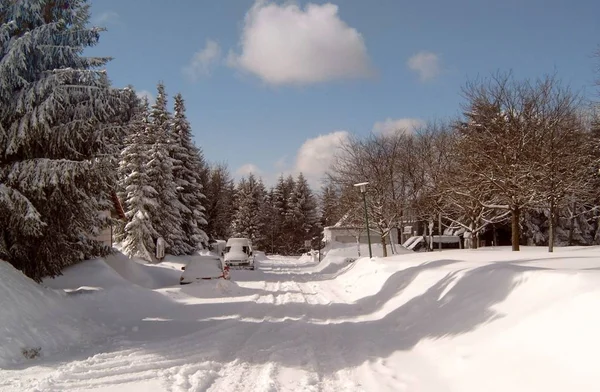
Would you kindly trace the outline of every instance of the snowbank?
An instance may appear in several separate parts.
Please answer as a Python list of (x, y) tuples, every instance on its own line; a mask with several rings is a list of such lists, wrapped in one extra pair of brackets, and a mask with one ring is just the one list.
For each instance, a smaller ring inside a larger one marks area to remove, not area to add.
[(76, 302), (63, 293), (43, 287), (28, 278), (9, 264), (0, 260), (0, 368), (26, 360), (22, 350), (30, 350), (29, 356), (36, 356), (36, 351), (42, 357), (56, 352), (65, 350), (75, 345), (80, 346), (88, 344), (102, 331), (97, 325), (81, 315), (81, 309)]
[[(596, 390), (600, 380), (596, 364), (600, 343), (597, 332), (600, 328), (600, 315), (595, 310), (600, 302), (600, 257), (592, 247), (582, 252), (572, 248), (558, 248), (553, 257), (539, 247), (539, 251), (527, 250), (518, 256), (502, 253), (503, 258), (513, 258), (513, 261), (489, 261), (489, 257), (478, 266), (472, 264), (472, 259), (462, 264), (468, 268), (463, 273), (455, 276), (453, 284), (438, 300), (456, 313), (440, 312), (440, 318), (431, 322), (444, 324), (445, 336), (423, 340), (414, 350), (435, 362), (441, 375), (458, 390), (471, 391), (479, 390), (494, 391), (518, 390), (523, 391), (562, 391), (566, 390), (589, 391)], [(577, 269), (576, 265), (582, 261), (595, 265), (594, 269)], [(470, 330), (466, 328), (477, 316), (481, 322)], [(462, 266), (457, 263), (452, 270), (456, 270)]]
[(43, 284), (51, 288), (65, 290), (70, 296), (75, 298), (79, 304), (85, 308), (84, 312), (91, 318), (110, 327), (113, 332), (117, 332), (126, 326), (157, 313), (157, 308), (163, 306), (167, 308), (174, 304), (168, 298), (147, 288), (161, 287), (160, 283), (178, 284), (181, 271), (139, 264), (120, 254), (103, 259), (89, 260), (63, 270), (63, 275), (54, 278), (44, 279)]
[(386, 341), (397, 350), (377, 351), (391, 369), (406, 369), (406, 361), (418, 358), (435, 367), (426, 372), (421, 368), (414, 369), (416, 373), (436, 374), (442, 385), (452, 385), (452, 390), (469, 391), (561, 391), (566, 390), (593, 391), (600, 382), (595, 361), (600, 348), (597, 332), (600, 328), (600, 314), (594, 311), (600, 301), (600, 248), (558, 248), (550, 255), (545, 248), (525, 247), (520, 253), (504, 248), (417, 253), (383, 259), (359, 259), (335, 278), (336, 285), (330, 286), (337, 296), (353, 301), (357, 308), (369, 311), (337, 317), (329, 322), (338, 324), (362, 322), (376, 323), (381, 338), (364, 337), (381, 349)]
[[(320, 263), (316, 265), (312, 272), (317, 272), (325, 274), (337, 274), (349, 266), (349, 263), (353, 263), (359, 260), (369, 261), (368, 257), (369, 253), (368, 244), (361, 244), (360, 249), (360, 258), (358, 255), (358, 250), (356, 244), (330, 243), (322, 252), (324, 255)], [(389, 256), (399, 256), (407, 254), (413, 255), (415, 253), (400, 246), (395, 247), (395, 254), (392, 254), (392, 250), (389, 245), (387, 250)], [(383, 254), (383, 247), (379, 244), (372, 244), (372, 253), (374, 257), (378, 257)], [(392, 258), (388, 258), (382, 259), (386, 262)]]
[(169, 268), (162, 268), (155, 265), (141, 264), (118, 252), (103, 259), (89, 260), (64, 270), (63, 275), (53, 278), (45, 279), (43, 283), (49, 287), (71, 291), (83, 287), (102, 289), (117, 287), (129, 287), (133, 284), (148, 289), (154, 289), (178, 284), (181, 273), (181, 269)]
[(263, 251), (259, 251), (255, 250), (254, 253), (255, 257), (255, 261), (259, 261), (257, 262), (268, 260), (268, 258), (264, 252)]

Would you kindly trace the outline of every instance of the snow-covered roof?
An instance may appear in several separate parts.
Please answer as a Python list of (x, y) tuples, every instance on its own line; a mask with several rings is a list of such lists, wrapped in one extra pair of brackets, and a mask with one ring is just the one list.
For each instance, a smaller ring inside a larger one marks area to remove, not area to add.
[(335, 223), (332, 227), (339, 227), (343, 226), (343, 225), (348, 218), (350, 213), (348, 212), (342, 216), (339, 221)]

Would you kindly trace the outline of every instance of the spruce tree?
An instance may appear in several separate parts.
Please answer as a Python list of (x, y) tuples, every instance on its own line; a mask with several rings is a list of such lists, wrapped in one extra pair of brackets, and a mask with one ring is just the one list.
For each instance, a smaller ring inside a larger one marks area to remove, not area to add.
[(272, 204), (274, 219), (272, 223), (274, 226), (274, 248), (277, 253), (290, 254), (294, 250), (294, 229), (292, 221), (292, 215), (290, 203), (290, 198), (295, 187), (295, 181), (290, 174), (286, 179), (281, 174), (273, 191)]
[(294, 188), (291, 193), (289, 200), (289, 218), (293, 235), (293, 240), (294, 250), (304, 248), (304, 241), (308, 240), (312, 241), (313, 237), (317, 235), (318, 226), (317, 205), (313, 194), (304, 176), (301, 172), (296, 179)]
[(0, 2), (0, 259), (7, 261), (35, 280), (59, 274), (63, 268), (84, 259), (102, 256), (111, 250), (93, 238), (109, 223), (110, 218), (99, 213), (111, 208), (110, 194), (115, 182), (116, 145), (121, 141), (122, 124), (128, 120), (126, 110), (131, 91), (112, 89), (104, 71), (100, 69), (109, 59), (83, 57), (82, 50), (98, 42), (101, 29), (87, 27), (89, 6), (85, 0), (22, 0)]
[(257, 185), (254, 189), (254, 198), (256, 201), (257, 215), (259, 230), (255, 240), (256, 248), (261, 249), (268, 249), (271, 243), (270, 241), (271, 225), (271, 210), (269, 202), (269, 195), (261, 177), (257, 180)]
[(185, 114), (185, 104), (181, 94), (176, 94), (175, 99), (172, 133), (175, 140), (174, 146), (173, 157), (177, 163), (173, 170), (174, 180), (177, 186), (179, 200), (183, 207), (181, 211), (182, 227), (186, 242), (191, 251), (198, 249), (198, 245), (207, 242), (208, 238), (206, 234), (201, 228), (207, 224), (205, 217), (205, 208), (206, 198), (203, 192), (203, 180), (202, 176), (207, 170), (201, 150), (195, 146), (192, 140), (191, 128)]
[(273, 218), (273, 225), (274, 249), (276, 253), (287, 253), (286, 242), (289, 239), (286, 232), (288, 231), (288, 211), (289, 213), (288, 200), (290, 195), (286, 186), (285, 179), (282, 174), (278, 179), (278, 181), (273, 190), (272, 200)]
[(164, 85), (160, 82), (157, 88), (158, 92), (156, 100), (151, 109), (151, 121), (149, 125), (148, 132), (150, 147), (147, 171), (150, 186), (157, 192), (157, 208), (151, 216), (152, 225), (160, 236), (165, 240), (165, 251), (170, 254), (179, 255), (190, 253), (191, 248), (186, 241), (182, 226), (183, 222), (181, 212), (186, 209), (179, 200), (177, 186), (173, 173), (181, 163), (173, 158), (175, 142), (172, 133), (172, 123), (171, 116), (167, 109), (167, 100)]
[(236, 195), (235, 199), (236, 207), (232, 222), (232, 234), (236, 237), (241, 237), (248, 238), (254, 243), (260, 244), (261, 240), (264, 242), (264, 223), (262, 214), (266, 193), (262, 181), (256, 179), (254, 175), (250, 174), (248, 179), (244, 178), (241, 179), (236, 190)]
[(159, 236), (152, 225), (151, 216), (155, 213), (158, 206), (156, 190), (151, 186), (147, 171), (149, 141), (147, 131), (150, 124), (148, 119), (149, 113), (147, 98), (140, 107), (130, 126), (130, 134), (126, 140), (125, 147), (121, 153), (121, 161), (119, 167), (119, 178), (120, 199), (124, 200), (127, 222), (118, 236), (122, 243), (124, 253), (131, 257), (138, 257), (148, 261), (153, 261), (155, 252), (155, 239)]
[(228, 239), (231, 235), (230, 231), (234, 209), (234, 203), (235, 185), (227, 168), (223, 163), (210, 168), (205, 192), (206, 200), (206, 218), (207, 222), (206, 231), (210, 239)]
[(264, 232), (265, 238), (263, 242), (262, 249), (271, 253), (275, 253), (275, 244), (277, 240), (277, 230), (276, 232), (277, 226), (276, 224), (278, 215), (274, 207), (274, 189), (272, 186), (266, 194), (264, 206), (263, 210)]
[(338, 222), (341, 217), (339, 205), (340, 205), (340, 198), (338, 193), (335, 188), (332, 184), (328, 184), (323, 187), (321, 195), (320, 225), (323, 227), (333, 226)]

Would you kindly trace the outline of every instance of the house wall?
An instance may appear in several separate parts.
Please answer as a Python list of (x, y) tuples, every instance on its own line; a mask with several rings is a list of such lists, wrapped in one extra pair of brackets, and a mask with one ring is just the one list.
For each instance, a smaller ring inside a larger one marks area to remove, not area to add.
[[(103, 242), (106, 245), (110, 247), (112, 246), (112, 229), (110, 226), (106, 228), (97, 236), (93, 239)], [(102, 211), (100, 214), (104, 216), (108, 216), (110, 215), (110, 211), (106, 210), (107, 211)]]
[[(324, 230), (324, 238), (326, 242), (356, 243), (356, 235), (357, 231), (356, 229), (336, 227), (326, 227)], [(397, 229), (392, 229), (387, 239), (389, 243), (390, 238), (393, 243), (398, 244), (398, 233)], [(381, 243), (381, 236), (377, 233), (370, 231), (371, 243)], [(366, 231), (360, 234), (359, 242), (366, 244), (368, 243), (368, 238)]]
[(106, 245), (108, 246), (112, 246), (111, 227), (107, 227), (109, 228), (104, 229), (95, 239), (102, 242)]

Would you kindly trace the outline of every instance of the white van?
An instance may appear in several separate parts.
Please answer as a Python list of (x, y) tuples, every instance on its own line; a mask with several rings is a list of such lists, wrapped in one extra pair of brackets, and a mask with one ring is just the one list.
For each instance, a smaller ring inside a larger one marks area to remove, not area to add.
[(246, 238), (230, 238), (227, 242), (225, 248), (224, 261), (227, 266), (232, 269), (246, 269), (255, 270), (254, 258), (255, 259), (253, 252), (251, 241)]

